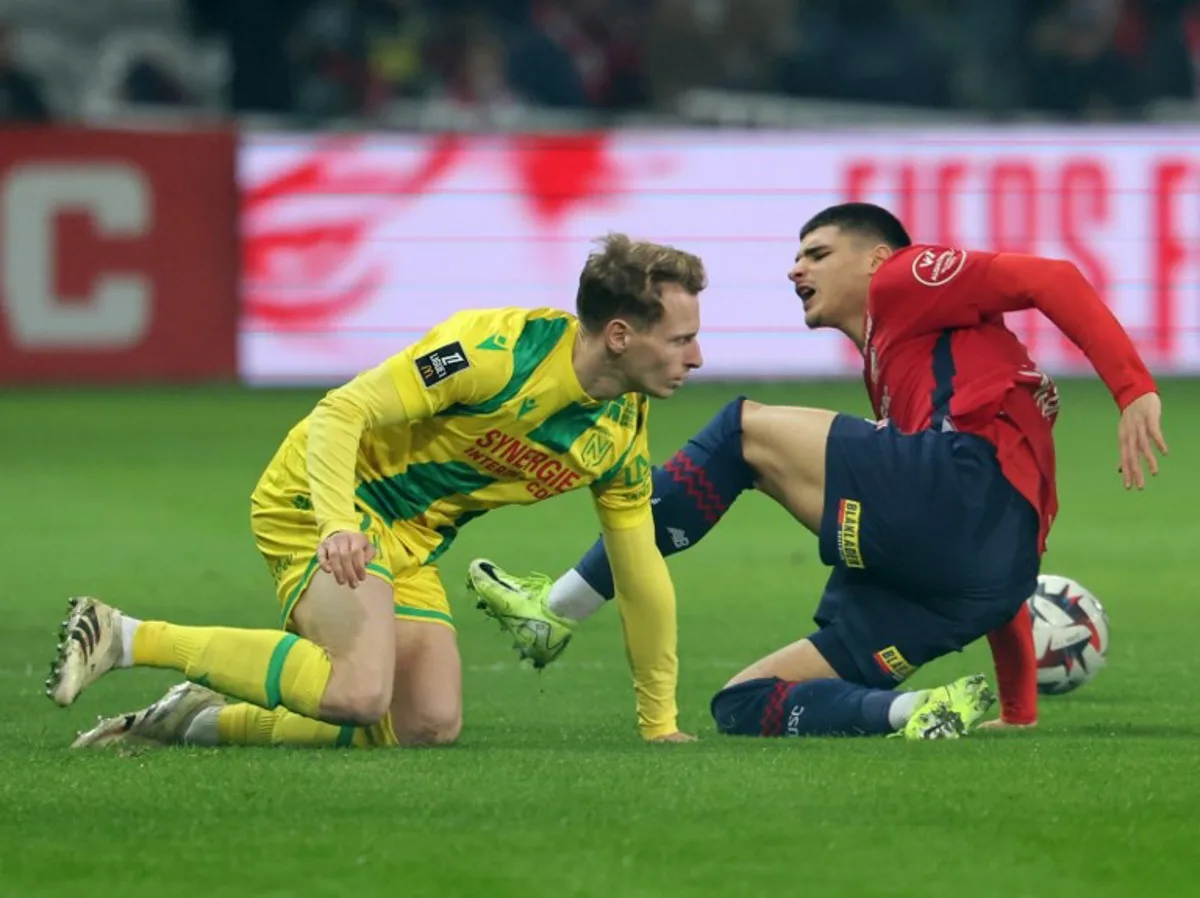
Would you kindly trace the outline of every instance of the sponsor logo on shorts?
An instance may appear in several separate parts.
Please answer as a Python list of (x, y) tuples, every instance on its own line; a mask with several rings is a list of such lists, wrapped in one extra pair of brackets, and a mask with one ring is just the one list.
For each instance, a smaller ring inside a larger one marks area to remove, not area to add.
[(860, 534), (861, 502), (849, 499), (842, 499), (839, 504), (838, 519), (837, 550), (843, 563), (847, 568), (864, 569), (865, 565), (860, 547)]
[(898, 682), (908, 679), (916, 672), (917, 668), (908, 662), (895, 646), (890, 646), (874, 654), (874, 659), (882, 671), (894, 680)]
[(690, 545), (690, 539), (684, 530), (679, 528), (667, 527), (667, 531), (671, 538), (675, 548), (682, 550)]
[(416, 358), (415, 363), (424, 385), (430, 388), (459, 372), (471, 367), (460, 342), (455, 341)]
[(271, 575), (274, 581), (278, 583), (294, 563), (295, 558), (293, 553), (276, 557), (268, 563)]
[(944, 285), (956, 277), (962, 270), (967, 259), (967, 254), (965, 250), (950, 248), (939, 251), (927, 249), (917, 255), (913, 261), (912, 270), (915, 279), (923, 285), (934, 287)]

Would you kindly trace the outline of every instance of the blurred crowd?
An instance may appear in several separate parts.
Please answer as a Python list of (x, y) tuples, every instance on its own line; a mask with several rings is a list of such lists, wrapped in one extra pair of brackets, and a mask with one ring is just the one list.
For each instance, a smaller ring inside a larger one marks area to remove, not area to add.
[[(937, 109), (985, 110), (998, 115), (1026, 109), (1059, 119), (1136, 119), (1157, 100), (1193, 101), (1200, 81), (1200, 0), (88, 0), (87, 28), (104, 32), (99, 75), (86, 69), (71, 46), (92, 46), (88, 33), (60, 53), (78, 67), (82, 91), (106, 84), (120, 103), (186, 107), (207, 102), (222, 111), (284, 115), (306, 122), (377, 117), (395, 101), (433, 99), (469, 108), (541, 107), (603, 111), (671, 111), (689, 89), (704, 88)], [(18, 54), (24, 32), (80, 29), (79, 0), (0, 0), (0, 119), (35, 120), (72, 114), (71, 87), (62, 83), (63, 65), (52, 65), (53, 38), (30, 39), (35, 49)], [(64, 10), (58, 20), (49, 14), (57, 3)], [(96, 9), (111, 13), (97, 24)]]

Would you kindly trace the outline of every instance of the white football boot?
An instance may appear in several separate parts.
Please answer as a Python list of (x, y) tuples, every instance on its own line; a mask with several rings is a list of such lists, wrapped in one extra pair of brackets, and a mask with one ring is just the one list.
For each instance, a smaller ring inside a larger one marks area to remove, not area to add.
[(86, 688), (122, 662), (124, 651), (122, 641), (121, 612), (92, 597), (76, 597), (68, 601), (69, 615), (61, 625), (56, 657), (51, 666), (50, 676), (45, 683), (47, 695), (57, 704), (64, 707), (71, 705)]
[(94, 728), (79, 734), (71, 748), (102, 748), (117, 744), (130, 747), (174, 745), (183, 744), (189, 727), (199, 712), (224, 705), (225, 697), (211, 690), (189, 682), (173, 686), (162, 698), (142, 710), (108, 718), (100, 718)]

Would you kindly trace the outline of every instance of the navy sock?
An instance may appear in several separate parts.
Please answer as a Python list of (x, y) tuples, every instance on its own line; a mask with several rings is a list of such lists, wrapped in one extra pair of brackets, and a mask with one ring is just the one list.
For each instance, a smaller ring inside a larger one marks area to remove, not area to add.
[[(713, 528), (740, 494), (753, 486), (754, 473), (744, 460), (742, 449), (741, 409), (745, 397), (739, 397), (725, 406), (663, 466), (653, 471), (651, 500), (658, 548), (665, 557), (695, 545)], [(597, 541), (574, 568), (582, 578), (602, 596), (610, 600), (615, 594), (613, 578), (602, 540)]]
[(713, 698), (710, 709), (720, 733), (734, 735), (775, 736), (838, 736), (883, 735), (894, 731), (888, 720), (891, 703), (903, 693), (893, 691), (872, 689), (838, 679), (826, 679), (795, 683), (773, 678), (762, 678), (743, 682), (723, 690)]

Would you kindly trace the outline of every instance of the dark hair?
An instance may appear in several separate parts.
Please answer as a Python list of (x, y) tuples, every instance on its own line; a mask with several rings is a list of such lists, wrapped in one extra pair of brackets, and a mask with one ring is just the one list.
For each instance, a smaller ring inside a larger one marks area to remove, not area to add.
[(894, 249), (912, 246), (912, 240), (900, 220), (888, 210), (874, 204), (853, 202), (828, 207), (815, 215), (802, 227), (799, 235), (801, 240), (817, 229), (833, 225), (841, 230), (879, 240)]
[(695, 255), (667, 246), (632, 239), (623, 234), (609, 234), (596, 241), (600, 247), (589, 255), (580, 275), (576, 304), (578, 319), (590, 330), (600, 330), (611, 320), (622, 317), (638, 328), (652, 325), (662, 318), (661, 287), (673, 282), (695, 296), (707, 287), (707, 278), (702, 261)]

